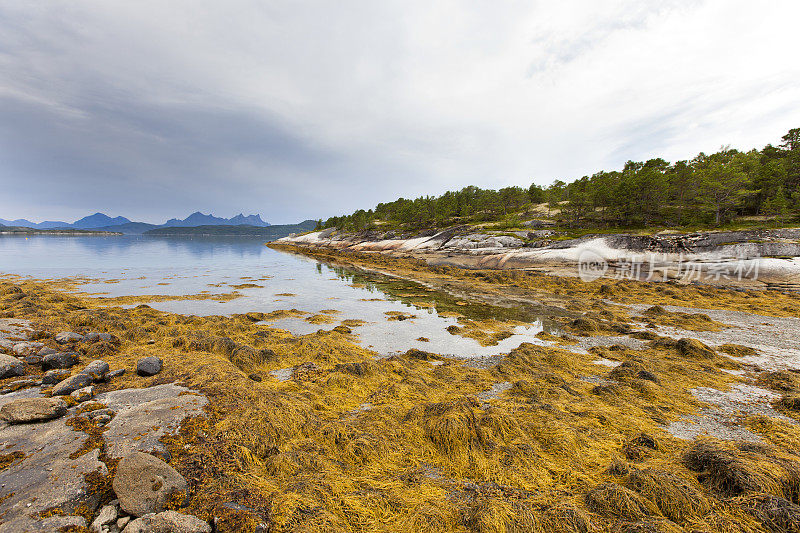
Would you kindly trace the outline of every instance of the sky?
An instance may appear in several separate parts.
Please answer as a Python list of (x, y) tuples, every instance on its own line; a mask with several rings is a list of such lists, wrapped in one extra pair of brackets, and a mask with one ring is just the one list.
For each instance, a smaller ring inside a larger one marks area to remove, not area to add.
[(220, 216), (257, 213), (271, 223), (289, 223), (347, 213), (401, 197), (410, 198), (475, 185), (488, 188), (575, 179), (598, 171), (619, 169), (626, 161), (662, 157), (673, 162), (728, 145), (742, 150), (777, 143), (790, 128), (800, 127), (800, 70), (796, 40), (800, 2), (735, 0), (391, 1), (136, 0), (0, 2), (0, 218), (71, 221), (96, 211), (157, 224), (198, 210)]

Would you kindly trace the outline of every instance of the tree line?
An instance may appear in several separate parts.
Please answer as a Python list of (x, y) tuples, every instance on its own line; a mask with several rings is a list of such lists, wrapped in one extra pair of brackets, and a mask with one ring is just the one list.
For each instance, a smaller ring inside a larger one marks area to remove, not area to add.
[(368, 229), (380, 224), (410, 229), (454, 224), (504, 220), (513, 221), (524, 215), (533, 215), (533, 207), (545, 204), (551, 217), (562, 226), (596, 228), (665, 226), (674, 227), (702, 225), (719, 226), (743, 216), (771, 216), (778, 224), (800, 215), (800, 128), (794, 128), (782, 137), (779, 146), (767, 145), (761, 150), (739, 151), (725, 146), (713, 154), (700, 153), (693, 159), (670, 163), (660, 158), (640, 162), (628, 161), (621, 170), (599, 172), (567, 183), (558, 179), (546, 188), (533, 184), (526, 188), (516, 186), (493, 190), (469, 186), (457, 191), (449, 191), (439, 196), (427, 196), (378, 204), (374, 209), (357, 211), (351, 214), (317, 221), (317, 229), (334, 227), (352, 231)]

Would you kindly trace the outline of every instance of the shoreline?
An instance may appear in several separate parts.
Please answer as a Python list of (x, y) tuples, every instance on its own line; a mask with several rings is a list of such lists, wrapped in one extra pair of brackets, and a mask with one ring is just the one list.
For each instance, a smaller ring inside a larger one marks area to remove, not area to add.
[[(294, 252), (410, 278), (438, 290), (453, 290), (494, 299), (547, 302), (572, 314), (561, 318), (565, 337), (542, 336), (548, 345), (525, 344), (507, 353), (473, 363), (416, 350), (383, 359), (357, 345), (358, 325), (297, 336), (261, 323), (258, 314), (201, 317), (157, 311), (144, 304), (130, 309), (105, 305), (102, 298), (57, 291), (58, 283), (24, 279), (0, 281), (0, 310), (15, 329), (2, 350), (21, 361), (41, 348), (16, 345), (34, 343), (77, 354), (78, 362), (66, 370), (74, 376), (98, 357), (126, 374), (94, 385), (95, 400), (118, 412), (107, 427), (79, 422), (82, 403), (70, 408), (64, 417), (37, 424), (75, 439), (81, 450), (53, 456), (52, 465), (85, 494), (67, 493), (59, 508), (65, 520), (95, 520), (98, 510), (114, 500), (115, 448), (160, 441), (166, 461), (190, 482), (185, 501), (174, 509), (214, 523), (218, 532), (322, 530), (343, 531), (355, 528), (419, 531), (437, 517), (440, 531), (469, 531), (476, 513), (510, 528), (555, 531), (618, 531), (623, 524), (715, 531), (726, 524), (749, 523), (761, 533), (775, 517), (762, 502), (792, 499), (781, 483), (800, 468), (795, 443), (800, 442), (800, 414), (782, 407), (783, 397), (793, 397), (794, 372), (763, 370), (747, 360), (751, 347), (722, 343), (738, 309), (773, 317), (770, 327), (780, 328), (800, 312), (800, 297), (771, 290), (758, 297), (717, 287), (614, 280), (583, 281), (527, 271), (463, 269), (430, 265), (421, 259), (343, 250), (294, 248)], [(131, 415), (114, 395), (165, 395), (165, 403), (201, 396), (209, 402), (192, 415), (168, 408), (182, 423), (159, 429), (160, 438), (138, 440), (114, 429)], [(692, 461), (701, 454), (705, 461), (734, 459), (736, 475), (759, 469), (773, 457), (781, 461), (734, 499), (718, 489), (712, 468)], [(1, 473), (9, 482), (36, 471), (41, 452), (15, 445), (2, 451)], [(25, 375), (0, 379), (1, 387), (18, 389), (0, 397), (0, 403), (39, 391), (42, 370), (32, 358), (24, 365)], [(9, 518), (42, 520), (24, 505), (38, 493), (17, 485), (10, 497), (0, 490), (0, 510)], [(161, 357), (164, 368), (154, 377), (142, 377), (133, 371), (140, 358)], [(113, 342), (55, 341), (65, 331), (84, 337), (92, 331), (108, 332)], [(695, 309), (668, 307), (682, 303), (731, 310), (707, 320)], [(637, 512), (615, 502), (635, 500)], [(642, 485), (642, 471), (653, 479)], [(706, 431), (717, 439), (699, 438)]]
[[(649, 236), (626, 234), (590, 234), (576, 239), (552, 240), (550, 229), (525, 232), (482, 233), (478, 228), (460, 226), (437, 232), (429, 231), (419, 235), (397, 236), (392, 232), (376, 232), (346, 233), (329, 229), (272, 241), (276, 245), (292, 245), (309, 249), (324, 249), (382, 254), (394, 257), (408, 257), (420, 259), (433, 266), (449, 266), (466, 269), (509, 270), (534, 270), (559, 276), (611, 279), (653, 279), (702, 283), (711, 285), (784, 290), (800, 290), (800, 229), (695, 232), (690, 234), (660, 234)], [(601, 269), (593, 271), (595, 264)]]

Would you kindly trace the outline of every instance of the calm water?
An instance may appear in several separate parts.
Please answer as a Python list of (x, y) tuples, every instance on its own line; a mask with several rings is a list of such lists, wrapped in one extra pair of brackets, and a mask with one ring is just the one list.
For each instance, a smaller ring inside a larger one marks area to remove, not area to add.
[[(347, 319), (366, 320), (367, 324), (353, 329), (362, 345), (383, 354), (402, 352), (413, 347), (443, 354), (465, 357), (479, 357), (508, 352), (522, 342), (542, 343), (533, 336), (542, 330), (553, 331), (542, 310), (495, 307), (429, 289), (418, 284), (331, 265), (311, 259), (270, 249), (259, 239), (229, 237), (161, 238), (138, 236), (86, 237), (36, 236), (32, 237), (0, 236), (0, 273), (45, 278), (79, 277), (94, 280), (81, 284), (81, 290), (92, 293), (105, 293), (110, 296), (157, 294), (175, 295), (240, 291), (245, 296), (226, 302), (207, 300), (185, 300), (149, 303), (152, 307), (169, 312), (200, 315), (225, 315), (251, 311), (268, 312), (285, 309), (296, 309), (313, 315), (323, 310), (338, 309), (334, 323), (321, 325), (310, 323), (303, 318), (275, 320), (272, 325), (301, 335), (332, 328)], [(446, 328), (457, 323), (455, 318), (439, 315), (446, 312), (457, 312), (470, 318), (491, 318), (519, 320), (528, 323), (515, 329), (516, 334), (491, 347), (481, 347), (476, 341), (447, 333)], [(417, 316), (409, 320), (388, 322), (386, 312), (399, 312)], [(236, 289), (231, 286), (251, 282), (259, 287)], [(427, 337), (429, 342), (418, 341), (418, 337)]]

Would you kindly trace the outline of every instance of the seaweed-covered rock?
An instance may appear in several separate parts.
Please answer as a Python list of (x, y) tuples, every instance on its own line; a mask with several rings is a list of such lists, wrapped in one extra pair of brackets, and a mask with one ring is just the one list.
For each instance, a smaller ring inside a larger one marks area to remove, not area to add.
[(57, 368), (62, 369), (70, 368), (79, 362), (79, 357), (77, 353), (73, 352), (59, 352), (47, 355), (42, 358), (41, 364), (44, 371)]
[(54, 385), (64, 380), (70, 376), (70, 371), (65, 369), (54, 369), (46, 371), (42, 377), (42, 385)]
[(682, 338), (677, 341), (676, 346), (679, 352), (683, 355), (689, 357), (709, 359), (715, 357), (715, 352), (710, 347), (698, 340), (689, 338)]
[(93, 361), (86, 366), (81, 372), (82, 373), (88, 375), (95, 381), (102, 381), (106, 376), (110, 369), (109, 365), (104, 361), (99, 359)]
[(65, 379), (54, 386), (52, 393), (53, 396), (62, 395), (68, 395), (77, 390), (91, 385), (93, 381), (91, 377), (85, 374), (77, 374)]

